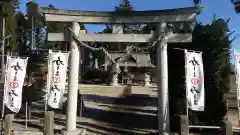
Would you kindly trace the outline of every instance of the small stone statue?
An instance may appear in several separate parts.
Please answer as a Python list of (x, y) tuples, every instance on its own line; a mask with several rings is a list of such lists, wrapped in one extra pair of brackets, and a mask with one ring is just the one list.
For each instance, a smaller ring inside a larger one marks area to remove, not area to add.
[(119, 63), (117, 63), (112, 66), (114, 66), (113, 69), (112, 74), (113, 72), (112, 85), (114, 86), (118, 85), (118, 75), (120, 72)]
[(151, 81), (150, 76), (148, 73), (145, 73), (145, 86), (151, 86), (151, 82), (150, 84)]

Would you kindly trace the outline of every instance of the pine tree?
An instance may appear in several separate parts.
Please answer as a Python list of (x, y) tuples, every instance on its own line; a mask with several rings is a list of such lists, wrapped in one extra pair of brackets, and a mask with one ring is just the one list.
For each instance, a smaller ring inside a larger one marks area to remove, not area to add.
[[(199, 112), (189, 111), (190, 123), (195, 125), (220, 125), (223, 119), (227, 112), (226, 102), (224, 98), (224, 93), (227, 93), (229, 89), (228, 86), (228, 77), (230, 70), (230, 57), (229, 55), (232, 41), (229, 37), (228, 20), (226, 21), (222, 19), (213, 19), (212, 24), (205, 25), (201, 24), (197, 24), (193, 32), (193, 42), (188, 45), (184, 45), (178, 44), (177, 46), (192, 50), (201, 51), (203, 54), (204, 78), (205, 90), (205, 108), (204, 112)], [(170, 45), (168, 54), (169, 66), (169, 80), (170, 110), (171, 119), (173, 125), (174, 125), (178, 115), (181, 114), (185, 114), (185, 109), (181, 108), (185, 103), (185, 80), (184, 76), (185, 72), (184, 67), (184, 53), (178, 50), (170, 49), (175, 45)], [(228, 53), (225, 52), (228, 51)]]
[(240, 13), (240, 0), (231, 0), (231, 1), (234, 6), (234, 10), (235, 8), (236, 13)]
[[(115, 6), (115, 12), (117, 12), (123, 14), (127, 14), (127, 12), (131, 12), (134, 11), (134, 8), (129, 0), (121, 0), (121, 3), (117, 6)], [(138, 34), (141, 32), (141, 24), (124, 24), (123, 23), (124, 33), (129, 34), (133, 33)], [(103, 33), (112, 33), (112, 26), (111, 24), (107, 24), (105, 30), (104, 28)]]
[[(224, 93), (229, 92), (228, 81), (228, 76), (230, 72), (230, 55), (229, 57), (230, 52), (232, 39), (231, 41), (229, 37), (228, 20), (226, 21), (222, 19), (218, 19), (210, 25), (201, 26), (199, 30), (200, 33), (197, 31), (194, 32), (195, 38), (193, 42), (196, 49), (203, 51), (204, 70), (205, 74), (206, 103), (206, 111), (199, 117), (208, 124), (220, 124), (227, 112), (226, 103), (225, 104)], [(227, 56), (226, 51), (228, 51)]]
[[(236, 13), (240, 13), (240, 0), (230, 0), (233, 5), (236, 12)], [(201, 0), (193, 0), (194, 4), (197, 5), (201, 3)]]
[[(116, 6), (115, 9), (116, 12), (119, 12), (123, 14), (127, 14), (127, 12), (131, 12), (135, 10), (134, 9), (132, 5), (129, 0), (122, 0), (120, 4), (118, 5), (120, 6)], [(124, 33), (129, 34), (136, 33), (134, 34), (139, 34), (141, 31), (141, 24), (125, 24), (123, 25), (124, 29), (123, 28)]]
[(131, 4), (129, 0), (122, 0), (120, 4), (118, 4), (120, 5), (115, 7), (115, 11), (119, 12), (120, 10), (121, 12), (128, 11), (134, 11), (134, 9)]

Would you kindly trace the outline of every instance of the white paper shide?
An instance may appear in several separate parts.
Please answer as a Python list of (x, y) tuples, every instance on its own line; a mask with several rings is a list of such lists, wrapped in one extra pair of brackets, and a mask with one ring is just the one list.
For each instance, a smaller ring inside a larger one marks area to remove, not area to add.
[(49, 74), (48, 87), (48, 105), (53, 108), (60, 108), (62, 104), (62, 100), (64, 93), (65, 89), (66, 77), (67, 72), (68, 62), (69, 53), (57, 52), (55, 52), (49, 51), (49, 63), (48, 70)]
[(7, 107), (10, 110), (16, 113), (18, 113), (21, 107), (22, 101), (22, 91), (23, 85), (25, 78), (26, 71), (28, 60), (28, 58), (15, 57), (7, 56), (6, 71), (5, 77), (4, 96), (4, 103)]
[(185, 51), (185, 58), (186, 72), (185, 70), (186, 78), (186, 89), (188, 106), (191, 110), (198, 111), (204, 111), (205, 97), (204, 90), (204, 73), (203, 68), (202, 53), (190, 52), (189, 53), (186, 49)]

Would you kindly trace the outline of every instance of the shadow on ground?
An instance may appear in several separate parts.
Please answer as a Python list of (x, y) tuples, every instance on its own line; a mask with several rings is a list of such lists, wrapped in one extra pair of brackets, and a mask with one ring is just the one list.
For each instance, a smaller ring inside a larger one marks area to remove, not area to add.
[[(82, 108), (82, 118), (86, 119), (90, 119), (92, 121), (83, 121), (79, 120), (76, 124), (80, 127), (85, 128), (89, 131), (93, 129), (98, 129), (94, 132), (102, 131), (111, 133), (105, 133), (101, 132), (101, 134), (109, 134), (114, 133), (126, 135), (137, 134), (141, 135), (142, 134), (148, 134), (156, 132), (157, 126), (157, 110), (156, 112), (157, 102), (157, 98), (147, 97), (132, 96), (117, 98), (110, 97), (91, 95), (83, 95), (82, 98), (84, 102), (84, 106)], [(55, 119), (55, 123), (59, 125), (65, 125), (65, 119)], [(40, 110), (44, 110), (44, 105), (40, 105), (32, 107), (35, 109)], [(56, 114), (65, 114), (65, 109), (59, 110), (54, 110)], [(43, 117), (43, 113), (40, 114), (35, 112), (32, 116)], [(155, 108), (155, 109), (142, 109), (140, 108), (145, 107)], [(79, 101), (78, 111), (81, 106), (80, 105), (81, 102)], [(121, 107), (117, 106), (120, 105)], [(91, 102), (91, 104), (88, 103)]]
[[(104, 96), (88, 95), (83, 95), (83, 101), (93, 101), (97, 103), (104, 103), (100, 105), (97, 105), (100, 107), (105, 106), (108, 111), (100, 109), (93, 107), (83, 107), (83, 111), (82, 116), (88, 118), (94, 119), (99, 121), (103, 121), (108, 123), (120, 125), (120, 126), (125, 127), (143, 129), (157, 129), (157, 111), (155, 110), (144, 110), (140, 108), (143, 107), (157, 107), (157, 98), (147, 97), (134, 96), (130, 96), (119, 98), (108, 97)], [(130, 106), (125, 108), (124, 107), (118, 108), (118, 105), (121, 105)], [(138, 114), (141, 113), (146, 113), (146, 112), (150, 114), (151, 115), (143, 114)], [(109, 104), (115, 106), (108, 106)], [(128, 112), (130, 109), (131, 113)], [(131, 106), (133, 107), (135, 108), (131, 108)]]
[(145, 106), (149, 106), (156, 107), (157, 105), (157, 98), (147, 96), (139, 95), (126, 96), (118, 98), (112, 97), (103, 96), (91, 95), (82, 95), (82, 98), (87, 101), (93, 101), (101, 103), (110, 104), (120, 104), (125, 105), (140, 106), (144, 107)]

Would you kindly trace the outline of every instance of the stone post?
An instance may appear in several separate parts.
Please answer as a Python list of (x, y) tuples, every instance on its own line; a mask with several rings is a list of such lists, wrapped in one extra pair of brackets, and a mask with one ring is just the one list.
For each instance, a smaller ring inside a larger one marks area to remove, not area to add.
[(115, 24), (111, 27), (113, 27), (113, 29), (112, 33), (116, 33), (114, 34), (119, 33), (117, 34), (123, 33), (123, 25), (121, 24)]
[(184, 115), (180, 115), (180, 134), (178, 135), (189, 135), (189, 125), (188, 116)]
[(158, 25), (157, 26), (157, 34), (159, 42), (158, 41), (157, 54), (157, 68), (156, 66), (157, 74), (158, 93), (158, 121), (159, 135), (167, 135), (169, 132), (169, 110), (168, 91), (168, 66), (167, 47), (167, 38), (165, 35), (165, 33), (166, 23), (162, 23)]
[(47, 111), (46, 113), (45, 111), (44, 118), (44, 135), (54, 135), (54, 112), (52, 111)]
[(233, 135), (233, 130), (231, 122), (228, 120), (224, 120), (223, 123), (222, 127), (222, 131), (221, 135)]
[[(71, 39), (70, 44), (70, 50), (69, 69), (68, 86), (68, 90), (67, 109), (67, 116), (66, 131), (61, 132), (63, 133), (61, 134), (66, 135), (72, 134), (70, 135), (75, 135), (79, 134), (80, 131), (77, 130), (76, 125), (77, 108), (78, 96), (78, 92), (79, 68), (79, 57), (80, 57), (79, 53), (79, 49), (75, 40)], [(77, 22), (73, 22), (72, 25), (72, 30), (77, 36), (81, 28)]]
[(13, 122), (12, 124), (14, 117), (14, 115), (13, 114), (9, 114), (5, 116), (4, 127), (4, 135), (13, 135), (13, 130), (12, 132), (13, 126)]

